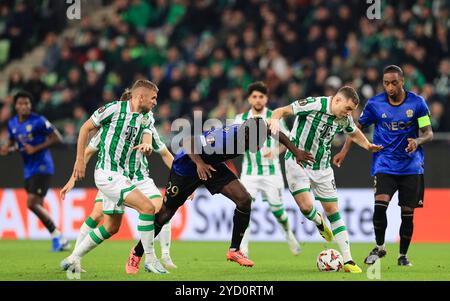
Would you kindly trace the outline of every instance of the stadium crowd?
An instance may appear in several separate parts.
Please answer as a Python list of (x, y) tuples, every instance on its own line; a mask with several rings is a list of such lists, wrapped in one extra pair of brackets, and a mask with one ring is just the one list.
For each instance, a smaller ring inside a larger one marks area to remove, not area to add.
[[(0, 100), (0, 126), (4, 138), (6, 122), (13, 114), (13, 94), (22, 89), (30, 91), (34, 97), (34, 110), (44, 115), (62, 131), (67, 143), (75, 143), (78, 129), (94, 110), (104, 103), (114, 100), (137, 78), (144, 77), (156, 83), (160, 89), (156, 114), (157, 126), (165, 140), (171, 139), (170, 122), (179, 117), (192, 118), (193, 110), (201, 110), (206, 118), (228, 119), (248, 108), (245, 99), (245, 90), (250, 81), (263, 80), (270, 89), (270, 107), (279, 107), (301, 97), (316, 95), (332, 95), (341, 85), (350, 84), (357, 88), (363, 102), (382, 91), (381, 75), (383, 67), (389, 64), (399, 64), (405, 72), (406, 88), (423, 96), (428, 103), (432, 116), (433, 131), (450, 131), (450, 6), (447, 1), (436, 0), (398, 1), (381, 1), (381, 20), (368, 20), (366, 13), (368, 6), (365, 1), (303, 0), (263, 1), (201, 0), (197, 1), (179, 0), (117, 0), (112, 2), (116, 11), (103, 19), (100, 26), (94, 26), (90, 17), (83, 17), (74, 38), (58, 39), (58, 33), (52, 30), (60, 27), (37, 23), (26, 16), (18, 26), (33, 27), (34, 31), (44, 35), (43, 44), (46, 49), (44, 60), (36, 64), (30, 77), (26, 79), (19, 69), (10, 73), (7, 95)], [(10, 11), (1, 6), (0, 24), (6, 25), (17, 14), (17, 7)], [(19, 43), (23, 50), (10, 54), (19, 57), (25, 48)]]

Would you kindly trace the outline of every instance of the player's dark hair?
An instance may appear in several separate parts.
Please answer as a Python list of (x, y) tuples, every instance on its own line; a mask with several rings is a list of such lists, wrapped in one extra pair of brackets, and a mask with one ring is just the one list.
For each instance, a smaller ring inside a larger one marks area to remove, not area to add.
[(33, 103), (33, 97), (29, 92), (25, 91), (20, 91), (15, 94), (13, 99), (14, 103), (15, 106), (16, 104), (18, 99), (21, 98), (28, 98), (31, 103)]
[(249, 85), (247, 91), (247, 95), (249, 96), (251, 95), (253, 91), (257, 91), (265, 95), (269, 94), (268, 93), (268, 89), (265, 83), (261, 81), (256, 81), (258, 82), (254, 82)]
[(383, 74), (390, 73), (397, 73), (399, 76), (403, 78), (403, 71), (399, 66), (395, 65), (388, 65), (390, 66), (385, 67), (383, 71)]
[(349, 86), (344, 86), (339, 89), (337, 93), (342, 95), (347, 99), (348, 99), (352, 100), (355, 105), (357, 105), (361, 102), (360, 101), (358, 94), (354, 88)]

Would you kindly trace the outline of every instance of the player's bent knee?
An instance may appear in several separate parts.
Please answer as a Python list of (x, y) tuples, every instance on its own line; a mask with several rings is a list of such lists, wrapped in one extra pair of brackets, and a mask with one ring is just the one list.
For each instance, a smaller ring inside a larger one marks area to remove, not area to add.
[(111, 236), (115, 234), (119, 231), (120, 227), (120, 223), (119, 225), (113, 225), (109, 224), (111, 225), (105, 225), (105, 229)]
[(380, 195), (375, 195), (375, 201), (377, 201), (390, 202), (391, 198), (389, 195), (385, 194), (378, 194)]
[(140, 207), (140, 213), (144, 214), (148, 214), (153, 215), (155, 214), (155, 207), (152, 202), (147, 201), (145, 202)]
[(154, 198), (156, 199), (151, 199), (151, 203), (152, 203), (155, 209), (155, 214), (159, 212), (161, 209), (162, 205), (163, 201), (162, 203), (162, 198)]
[(103, 219), (103, 214), (100, 210), (100, 212), (97, 212), (93, 211), (90, 216), (91, 219), (98, 223)]

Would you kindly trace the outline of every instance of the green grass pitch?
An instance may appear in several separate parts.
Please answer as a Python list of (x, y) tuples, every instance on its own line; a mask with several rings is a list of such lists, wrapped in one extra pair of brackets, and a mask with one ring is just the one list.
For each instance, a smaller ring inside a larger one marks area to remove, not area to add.
[[(326, 248), (337, 248), (337, 244), (311, 243), (302, 243), (302, 253), (298, 256), (293, 256), (289, 251), (286, 243), (251, 242), (250, 247), (250, 258), (256, 262), (254, 268), (246, 268), (225, 260), (225, 254), (228, 246), (227, 242), (194, 242), (176, 241), (172, 243), (171, 256), (179, 268), (166, 275), (159, 275), (143, 272), (143, 261), (138, 275), (125, 275), (124, 267), (130, 248), (134, 245), (135, 241), (107, 241), (85, 257), (81, 265), (88, 273), (81, 273), (81, 280), (137, 280), (190, 281), (194, 280), (239, 281), (317, 281), (368, 280), (366, 269), (361, 263), (373, 245), (356, 243), (352, 244), (353, 257), (364, 269), (363, 274), (333, 273), (320, 273), (316, 267), (316, 257), (320, 251)], [(0, 244), (0, 255), (1, 261), (0, 280), (68, 280), (66, 273), (59, 270), (59, 262), (70, 253), (50, 253), (51, 241), (14, 241), (2, 240)], [(381, 261), (381, 281), (386, 280), (422, 281), (427, 280), (450, 280), (450, 244), (413, 244), (408, 255), (414, 267), (400, 267), (396, 265), (398, 244), (388, 244), (388, 256)], [(159, 253), (159, 242), (155, 242)]]

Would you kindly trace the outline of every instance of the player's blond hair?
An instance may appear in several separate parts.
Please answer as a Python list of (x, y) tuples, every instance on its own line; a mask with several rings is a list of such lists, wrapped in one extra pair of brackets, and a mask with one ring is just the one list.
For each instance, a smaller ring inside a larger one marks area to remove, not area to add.
[(143, 87), (154, 91), (157, 92), (159, 91), (157, 85), (152, 82), (148, 80), (143, 79), (139, 79), (132, 85), (131, 92), (135, 91), (135, 89)]

